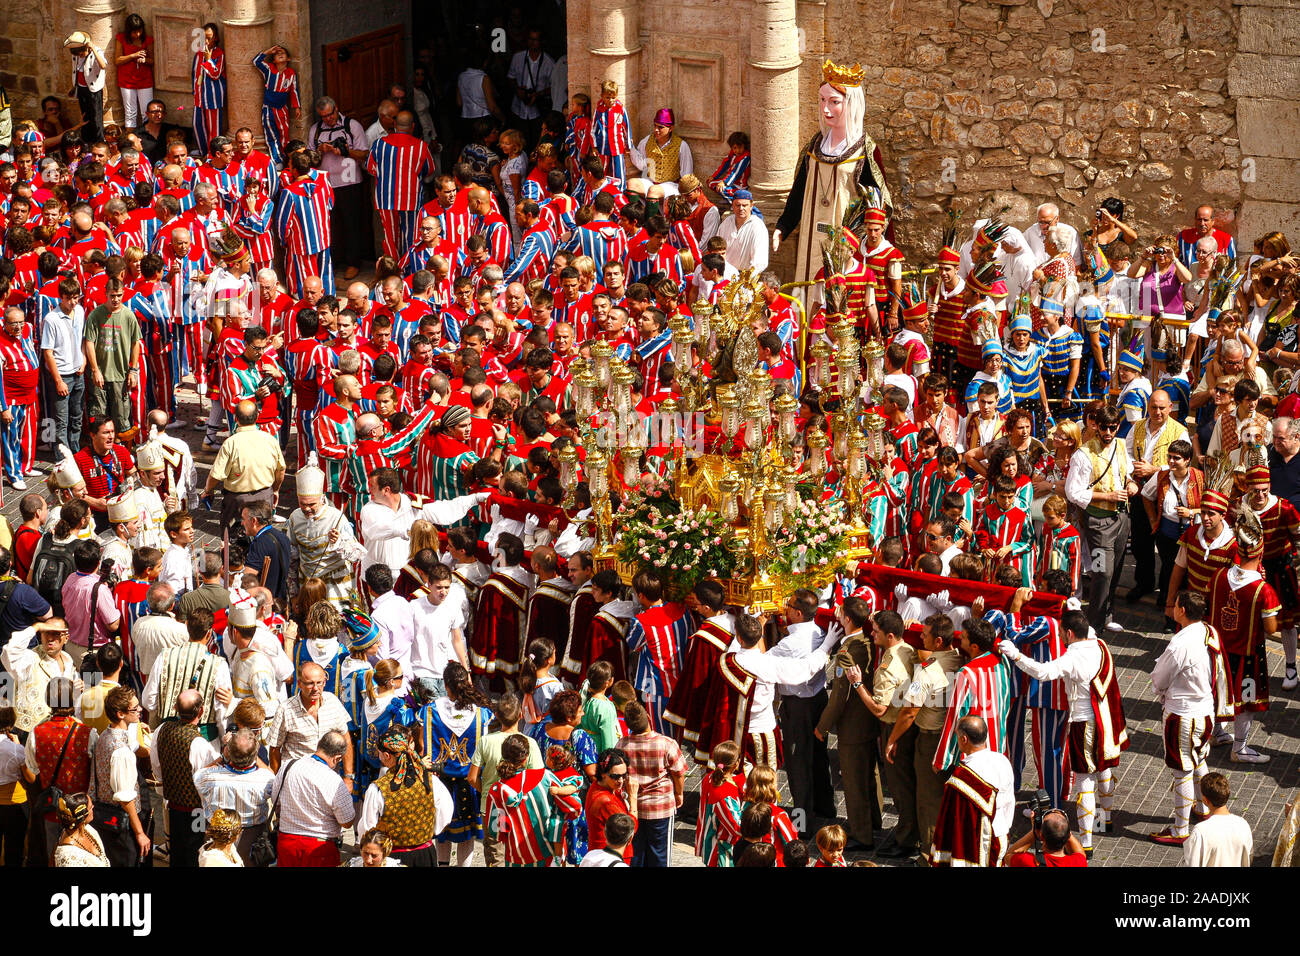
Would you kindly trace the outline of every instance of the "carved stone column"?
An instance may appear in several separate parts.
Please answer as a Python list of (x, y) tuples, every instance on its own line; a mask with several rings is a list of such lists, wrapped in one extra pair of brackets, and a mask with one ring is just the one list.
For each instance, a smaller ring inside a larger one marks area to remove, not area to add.
[(800, 64), (799, 37), (796, 19), (796, 0), (754, 0), (750, 40), (750, 56), (746, 64), (748, 89), (752, 92), (748, 126), (751, 139), (751, 170), (750, 187), (757, 201), (786, 193), (792, 181), (799, 149), (799, 68)]
[[(107, 65), (104, 92), (104, 123), (115, 122), (120, 124), (122, 119), (121, 97), (117, 93), (114, 42), (115, 35), (120, 31), (125, 19), (125, 0), (85, 0), (74, 7), (75, 23), (73, 29), (85, 32), (96, 46), (102, 51)], [(67, 33), (56, 38), (64, 61), (70, 60), (62, 49), (62, 42)]]
[(639, 0), (588, 0), (589, 15), (587, 27), (589, 61), (587, 79), (589, 86), (588, 92), (594, 104), (600, 95), (600, 84), (607, 79), (615, 80), (619, 88), (619, 97), (626, 106), (629, 116), (638, 115), (635, 101), (640, 88)]
[[(253, 129), (256, 144), (263, 148), (264, 142), (260, 117), (264, 88), (261, 75), (252, 64), (253, 58), (275, 42), (273, 27), (275, 19), (270, 10), (269, 0), (224, 0), (222, 11), (222, 38), (226, 60), (227, 96), (226, 119), (231, 131), (245, 125)], [(293, 50), (295, 55), (302, 56), (304, 51)]]

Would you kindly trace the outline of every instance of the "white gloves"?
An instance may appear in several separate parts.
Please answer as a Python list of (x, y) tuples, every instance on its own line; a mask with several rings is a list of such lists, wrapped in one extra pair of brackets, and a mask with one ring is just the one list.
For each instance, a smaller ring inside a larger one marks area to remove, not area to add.
[(1003, 639), (998, 645), (998, 649), (1005, 658), (1012, 662), (1019, 660), (1022, 656), (1020, 651), (1012, 641)]

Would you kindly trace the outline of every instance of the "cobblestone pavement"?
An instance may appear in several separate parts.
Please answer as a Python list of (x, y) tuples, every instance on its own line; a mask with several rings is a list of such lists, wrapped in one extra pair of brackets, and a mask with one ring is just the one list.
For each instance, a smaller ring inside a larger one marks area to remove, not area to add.
[[(1124, 707), (1132, 744), (1119, 764), (1112, 835), (1099, 837), (1091, 866), (1175, 866), (1181, 861), (1181, 850), (1151, 843), (1146, 835), (1165, 826), (1173, 816), (1170, 776), (1164, 764), (1159, 707), (1151, 692), (1149, 674), (1168, 637), (1162, 633), (1163, 615), (1150, 596), (1134, 607), (1122, 601), (1131, 583), (1131, 558), (1117, 595), (1115, 618), (1129, 629), (1104, 635), (1113, 653), (1123, 695)], [(1271, 762), (1261, 765), (1231, 764), (1227, 747), (1211, 749), (1210, 768), (1227, 774), (1232, 788), (1231, 809), (1245, 818), (1253, 829), (1255, 849), (1254, 866), (1268, 866), (1281, 825), (1282, 809), (1297, 785), (1297, 766), (1300, 759), (1300, 692), (1281, 691), (1283, 660), (1280, 645), (1272, 642), (1268, 648), (1273, 699), (1270, 709), (1255, 721), (1250, 741), (1255, 748), (1272, 756)], [(173, 433), (190, 443), (202, 483), (215, 453), (202, 449), (203, 431), (193, 423), (200, 417), (193, 392), (188, 385), (177, 392), (184, 429)], [(672, 866), (696, 866), (693, 823), (680, 822), (675, 826)], [(219, 546), (217, 512), (196, 514), (197, 546)], [(296, 457), (296, 436), (287, 454), (291, 475), (285, 483), (278, 513), (287, 515), (294, 505), (292, 473)], [(693, 769), (687, 781), (687, 813), (692, 812), (697, 802), (701, 773)], [(18, 525), (17, 506), (21, 494), (6, 487), (4, 512), (14, 526)], [(1032, 756), (1026, 763), (1021, 800), (1038, 787)], [(1027, 828), (1028, 822), (1018, 814), (1011, 838), (1018, 838)], [(885, 823), (887, 830), (896, 817), (886, 794)], [(45, 479), (30, 479), (29, 490), (46, 493)], [(38, 468), (48, 471), (51, 454), (38, 452)], [(837, 793), (838, 806), (843, 814), (842, 794)]]

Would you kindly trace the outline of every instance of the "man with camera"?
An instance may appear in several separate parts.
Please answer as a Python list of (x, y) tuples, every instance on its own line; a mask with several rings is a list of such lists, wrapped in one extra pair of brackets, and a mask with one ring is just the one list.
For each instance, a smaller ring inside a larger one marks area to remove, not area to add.
[(314, 105), (318, 121), (310, 128), (307, 141), (320, 155), (320, 169), (327, 173), (335, 194), (335, 203), (330, 212), (331, 228), (331, 250), (334, 266), (343, 271), (345, 281), (351, 281), (358, 273), (366, 230), (363, 225), (369, 221), (360, 164), (366, 160), (370, 143), (360, 122), (342, 115), (332, 97), (319, 97)]
[(1132, 470), (1125, 442), (1116, 439), (1122, 416), (1117, 407), (1105, 406), (1096, 415), (1098, 436), (1079, 448), (1071, 457), (1066, 479), (1065, 498), (1082, 510), (1080, 528), (1088, 544), (1091, 557), (1089, 569), (1089, 620), (1098, 633), (1109, 625), (1112, 600), (1129, 535), (1128, 499), (1139, 494), (1139, 487), (1130, 477)]
[(1033, 827), (1008, 851), (1005, 863), (1009, 867), (1087, 867), (1087, 858), (1080, 843), (1070, 832), (1068, 816), (1064, 810), (1050, 807), (1050, 799), (1046, 791), (1039, 790), (1029, 801)]

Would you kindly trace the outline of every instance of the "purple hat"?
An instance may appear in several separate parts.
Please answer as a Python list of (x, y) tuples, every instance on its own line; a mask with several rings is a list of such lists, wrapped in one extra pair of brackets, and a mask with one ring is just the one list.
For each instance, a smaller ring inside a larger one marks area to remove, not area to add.
[(675, 125), (675, 119), (672, 109), (664, 107), (658, 110), (655, 116), (655, 125), (666, 125), (670, 126)]

